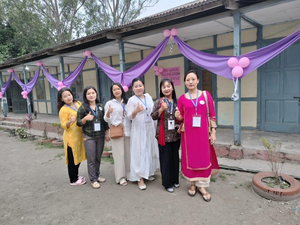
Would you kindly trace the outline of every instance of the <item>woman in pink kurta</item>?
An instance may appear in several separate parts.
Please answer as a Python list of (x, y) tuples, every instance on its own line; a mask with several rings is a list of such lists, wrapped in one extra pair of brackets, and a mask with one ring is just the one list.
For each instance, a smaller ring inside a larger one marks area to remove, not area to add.
[[(197, 88), (199, 81), (199, 77), (195, 71), (189, 71), (184, 77), (185, 84), (188, 89), (188, 92), (180, 97), (178, 101), (178, 109), (175, 113), (175, 117), (184, 124), (181, 135), (181, 147), (182, 151), (181, 162), (183, 175), (191, 184), (188, 194), (192, 197), (196, 195), (196, 186), (205, 201), (210, 201), (211, 199), (210, 195), (204, 188), (209, 186), (209, 185), (212, 168), (211, 158), (216, 156), (211, 154), (211, 148), (210, 144), (214, 143), (216, 139), (216, 123), (215, 112), (212, 98), (209, 92), (198, 90)], [(209, 142), (209, 122), (207, 114), (207, 103), (208, 105), (211, 123), (211, 138)], [(205, 93), (207, 97), (205, 99)]]

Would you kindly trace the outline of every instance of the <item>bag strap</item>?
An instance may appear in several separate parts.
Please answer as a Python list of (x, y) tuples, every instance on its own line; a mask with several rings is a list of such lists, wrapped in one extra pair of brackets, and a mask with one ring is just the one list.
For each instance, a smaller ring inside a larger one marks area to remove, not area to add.
[(207, 110), (207, 116), (209, 123), (209, 127), (211, 127), (210, 116), (208, 102), (207, 94), (206, 91), (203, 91), (204, 96), (205, 98)]

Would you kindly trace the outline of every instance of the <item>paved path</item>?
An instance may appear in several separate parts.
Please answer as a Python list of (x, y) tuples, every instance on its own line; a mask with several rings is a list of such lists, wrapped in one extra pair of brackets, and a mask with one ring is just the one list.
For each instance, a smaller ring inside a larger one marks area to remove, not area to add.
[[(251, 180), (254, 174), (226, 170), (222, 170), (220, 174), (211, 184), (209, 190), (212, 196), (212, 201), (207, 203), (202, 200), (198, 193), (193, 199), (187, 195), (188, 184), (183, 178), (179, 179), (181, 186), (172, 194), (165, 191), (161, 185), (160, 173), (156, 173), (156, 180), (152, 182), (147, 182), (147, 190), (143, 191), (139, 190), (136, 183), (131, 183), (127, 186), (123, 187), (114, 183), (113, 163), (106, 161), (101, 166), (102, 174), (108, 179), (98, 190), (92, 189), (89, 182), (83, 186), (70, 186), (68, 182), (67, 169), (64, 162), (63, 150), (42, 147), (33, 142), (20, 140), (15, 137), (9, 137), (8, 133), (0, 131), (0, 140), (2, 140), (0, 151), (1, 162), (0, 167), (1, 182), (0, 189), (0, 224), (7, 225), (15, 225), (19, 224), (30, 225), (44, 225), (69, 224), (73, 225), (102, 224), (125, 224), (136, 225), (171, 224), (238, 225), (263, 224), (267, 225), (280, 224), (300, 225), (300, 199), (286, 203), (269, 201), (260, 197), (254, 193), (251, 187)], [(87, 178), (86, 161), (80, 167), (80, 174)]]

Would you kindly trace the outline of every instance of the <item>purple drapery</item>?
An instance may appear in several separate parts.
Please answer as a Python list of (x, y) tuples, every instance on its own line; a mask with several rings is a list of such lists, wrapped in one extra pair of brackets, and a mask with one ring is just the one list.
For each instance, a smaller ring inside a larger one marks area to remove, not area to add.
[(94, 55), (93, 54), (91, 55), (94, 60), (97, 64), (112, 81), (121, 83), (122, 85), (131, 86), (131, 83), (134, 78), (141, 77), (153, 66), (163, 52), (168, 42), (169, 38), (165, 38), (150, 54), (137, 64), (131, 68), (127, 71), (123, 72), (123, 73), (117, 70), (106, 64), (99, 59)]
[[(86, 62), (88, 57), (84, 57), (84, 58), (81, 62), (72, 73), (68, 74), (70, 75), (62, 81), (65, 87), (70, 87), (72, 84), (76, 79), (82, 70)], [(52, 76), (45, 68), (42, 64), (42, 67), (44, 74), (49, 82), (57, 89), (59, 88), (58, 83), (61, 81), (53, 77)]]
[(3, 86), (1, 89), (2, 94), (4, 94), (10, 85), (12, 77), (12, 73), (10, 73), (10, 75), (7, 81)]
[[(199, 51), (192, 48), (184, 42), (178, 37), (174, 35), (174, 39), (180, 50), (182, 54), (194, 63), (216, 74), (224, 77), (228, 79), (232, 79), (233, 77), (231, 73), (232, 69), (227, 64), (228, 59), (234, 56), (229, 56), (215, 55)], [(300, 38), (300, 29), (288, 36), (272, 44), (260, 49), (238, 56), (236, 57), (239, 59), (243, 57), (248, 57), (250, 60), (250, 65), (246, 68), (244, 68), (244, 73), (240, 78), (245, 76), (265, 63), (280, 53), (295, 42)]]
[(40, 67), (39, 67), (34, 76), (27, 84), (23, 84), (16, 75), (14, 71), (12, 73), (14, 77), (14, 78), (19, 85), (21, 87), (23, 91), (27, 91), (28, 94), (32, 91), (38, 79), (40, 72)]

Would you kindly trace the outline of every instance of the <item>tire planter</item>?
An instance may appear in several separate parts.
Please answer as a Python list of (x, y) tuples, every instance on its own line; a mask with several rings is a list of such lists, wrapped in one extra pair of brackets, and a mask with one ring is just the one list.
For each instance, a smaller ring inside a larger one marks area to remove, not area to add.
[(259, 172), (253, 177), (252, 181), (252, 185), (253, 189), (256, 193), (262, 197), (275, 201), (290, 201), (295, 199), (299, 197), (300, 195), (300, 182), (298, 181), (294, 178), (285, 174), (280, 173), (279, 175), (287, 182), (290, 184), (290, 187), (286, 189), (279, 189), (268, 187), (265, 183), (261, 181), (263, 178), (270, 177), (274, 177), (273, 172)]

